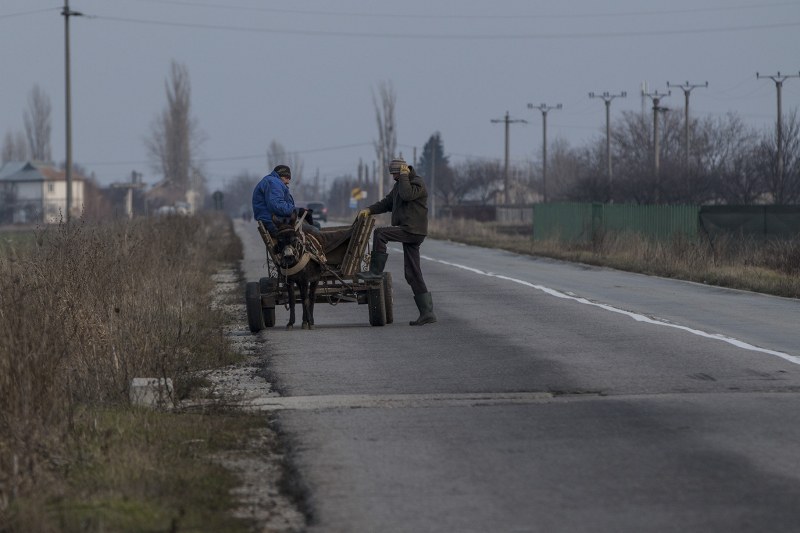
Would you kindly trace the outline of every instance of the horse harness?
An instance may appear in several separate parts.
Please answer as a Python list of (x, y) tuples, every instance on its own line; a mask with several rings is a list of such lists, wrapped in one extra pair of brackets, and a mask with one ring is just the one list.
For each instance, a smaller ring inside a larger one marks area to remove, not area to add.
[(290, 255), (298, 255), (299, 259), (295, 265), (289, 268), (279, 267), (280, 274), (287, 277), (294, 275), (303, 270), (311, 259), (324, 266), (326, 262), (326, 258), (324, 253), (324, 249), (318, 237), (314, 235), (305, 233), (302, 229), (302, 217), (297, 223), (295, 227), (286, 228), (278, 231), (278, 236), (282, 233), (297, 232), (297, 245), (287, 245), (281, 252), (275, 254), (280, 258)]

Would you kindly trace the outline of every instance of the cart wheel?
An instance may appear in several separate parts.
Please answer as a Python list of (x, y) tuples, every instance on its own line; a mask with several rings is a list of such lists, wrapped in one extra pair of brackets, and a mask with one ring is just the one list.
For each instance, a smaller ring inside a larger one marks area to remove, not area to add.
[[(262, 277), (259, 281), (261, 294), (269, 294), (276, 293), (279, 285), (278, 279), (270, 277)], [(275, 306), (271, 307), (262, 307), (262, 311), (265, 327), (274, 327), (276, 319), (275, 318)]]
[(383, 274), (383, 284), (382, 282), (383, 289), (386, 323), (389, 324), (393, 323), (393, 301), (392, 278), (391, 273), (385, 271)]
[(246, 299), (246, 305), (249, 329), (253, 333), (257, 333), (265, 328), (261, 304), (260, 282), (247, 282), (245, 295)]
[(279, 282), (277, 278), (271, 277), (262, 277), (259, 281), (260, 286), (260, 290), (262, 294), (266, 294), (274, 292), (277, 290)]
[(383, 284), (375, 289), (368, 289), (367, 291), (369, 314), (369, 321), (372, 326), (384, 326), (386, 323), (386, 311), (384, 297)]
[(274, 327), (276, 319), (275, 311), (275, 307), (262, 307), (262, 314), (265, 326), (266, 327)]

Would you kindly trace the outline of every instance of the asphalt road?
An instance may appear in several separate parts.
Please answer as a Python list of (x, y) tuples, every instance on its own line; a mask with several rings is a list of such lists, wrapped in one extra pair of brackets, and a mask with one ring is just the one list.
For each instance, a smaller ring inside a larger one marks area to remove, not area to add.
[[(354, 532), (499, 531), (505, 532), (800, 531), (800, 302), (430, 240), (423, 243), (423, 269), (440, 322), (420, 328), (407, 325), (417, 314), (410, 289), (403, 279), (402, 252), (391, 248), (387, 268), (394, 276), (395, 323), (371, 328), (366, 306), (317, 304), (315, 331), (283, 329), (289, 314), (279, 308), (276, 327), (262, 332), (263, 350), (283, 397), (264, 399), (260, 408), (275, 411), (295, 450), (294, 462), (307, 488), (314, 519), (310, 531)], [(249, 281), (263, 276), (264, 250), (254, 226), (237, 222), (237, 230), (247, 247), (243, 268)]]

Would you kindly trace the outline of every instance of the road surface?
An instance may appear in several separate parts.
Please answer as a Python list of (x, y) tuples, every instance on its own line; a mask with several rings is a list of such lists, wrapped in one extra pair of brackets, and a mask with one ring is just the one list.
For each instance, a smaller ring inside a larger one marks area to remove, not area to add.
[[(422, 245), (423, 269), (440, 322), (419, 328), (407, 324), (418, 315), (409, 286), (403, 280), (402, 251), (391, 247), (387, 268), (394, 277), (395, 322), (382, 328), (369, 326), (367, 306), (317, 304), (315, 331), (283, 329), (289, 314), (278, 308), (276, 327), (262, 332), (263, 352), (282, 397), (261, 400), (260, 409), (275, 411), (294, 450), (294, 465), (307, 488), (314, 532), (487, 532), (800, 531), (800, 301), (518, 255), (430, 239)], [(263, 277), (264, 248), (254, 226), (236, 222), (246, 253), (242, 266), (248, 281)]]

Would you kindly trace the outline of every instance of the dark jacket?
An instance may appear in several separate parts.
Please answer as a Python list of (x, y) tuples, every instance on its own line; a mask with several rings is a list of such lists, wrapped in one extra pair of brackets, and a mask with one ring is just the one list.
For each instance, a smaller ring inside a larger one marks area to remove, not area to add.
[(276, 229), (272, 221), (273, 214), (279, 217), (290, 217), (295, 208), (295, 204), (289, 189), (282, 181), (275, 171), (262, 178), (254, 190), (252, 198), (253, 210), (255, 220), (263, 221), (270, 233), (275, 233)]
[(415, 235), (427, 235), (427, 211), (427, 200), (428, 194), (423, 179), (415, 173), (414, 168), (409, 166), (410, 171), (408, 177), (400, 177), (386, 197), (368, 207), (371, 214), (392, 213), (391, 222), (392, 226), (397, 226)]

